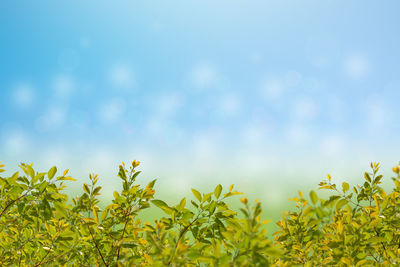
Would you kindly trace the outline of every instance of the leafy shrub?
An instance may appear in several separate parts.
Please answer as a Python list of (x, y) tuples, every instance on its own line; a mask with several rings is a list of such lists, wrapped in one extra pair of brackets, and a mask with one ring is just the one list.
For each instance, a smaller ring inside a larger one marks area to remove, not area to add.
[(332, 183), (330, 175), (319, 184), (320, 189), (327, 189), (335, 192), (326, 200), (319, 198), (314, 190), (310, 192), (311, 203), (304, 198), (303, 194), (299, 191), (299, 197), (292, 199), (296, 203), (298, 211), (287, 213), (278, 225), (281, 229), (275, 234), (277, 243), (282, 250), (283, 254), (278, 261), (278, 265), (295, 264), (303, 264), (307, 266), (326, 265), (362, 266), (367, 265), (387, 265), (400, 266), (400, 164), (392, 169), (396, 176), (392, 178), (395, 186), (389, 195), (380, 186), (383, 176), (378, 174), (379, 168), (379, 163), (371, 164), (372, 172), (365, 172), (364, 176), (365, 182), (361, 185), (353, 186), (351, 191), (348, 183), (343, 182), (341, 191), (336, 184)]
[[(224, 193), (221, 185), (217, 185), (214, 191), (202, 194), (193, 188), (194, 200), (188, 201), (184, 198), (174, 206), (154, 197), (155, 179), (144, 187), (134, 183), (140, 173), (137, 169), (139, 162), (135, 160), (127, 169), (124, 163), (120, 165), (118, 175), (122, 183), (122, 191), (114, 193), (112, 203), (100, 210), (98, 197), (101, 190), (97, 175), (89, 175), (90, 183), (83, 185), (83, 194), (69, 202), (67, 195), (63, 193), (66, 181), (74, 179), (68, 175), (68, 170), (58, 177), (56, 166), (46, 172), (35, 172), (30, 164), (19, 165), (26, 176), (20, 176), (18, 172), (9, 177), (0, 177), (0, 266), (213, 266), (284, 266), (301, 265), (310, 266), (333, 265), (400, 265), (400, 165), (393, 168), (395, 188), (389, 195), (379, 185), (383, 176), (378, 175), (379, 164), (371, 164), (372, 173), (365, 173), (365, 183), (352, 188), (344, 182), (340, 191), (330, 178), (320, 183), (320, 188), (332, 190), (334, 194), (327, 199), (319, 198), (314, 191), (310, 191), (310, 202), (305, 197), (301, 191), (295, 199), (297, 210), (286, 213), (281, 221), (277, 223), (280, 229), (274, 235), (274, 240), (269, 240), (263, 225), (268, 221), (261, 221), (261, 205), (258, 201), (252, 206), (245, 197), (241, 199), (243, 206), (240, 210), (241, 215), (229, 208), (226, 199), (242, 193), (233, 190), (233, 185)], [(140, 212), (153, 205), (165, 212), (165, 217), (159, 218), (152, 223), (142, 222), (137, 217)]]

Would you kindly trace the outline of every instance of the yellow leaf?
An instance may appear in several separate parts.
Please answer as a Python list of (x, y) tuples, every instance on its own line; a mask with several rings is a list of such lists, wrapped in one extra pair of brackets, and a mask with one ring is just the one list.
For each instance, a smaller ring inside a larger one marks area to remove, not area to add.
[(95, 205), (92, 209), (94, 214), (94, 219), (96, 223), (99, 223), (98, 217), (98, 213), (96, 208)]
[(343, 258), (345, 257), (341, 258), (341, 262), (342, 262), (348, 265), (351, 265), (352, 261), (352, 259), (348, 258)]
[(310, 196), (311, 200), (314, 205), (318, 202), (318, 197), (316, 193), (314, 192), (316, 191), (311, 190), (310, 192)]
[(339, 233), (343, 233), (343, 225), (341, 221), (340, 220), (337, 224), (337, 230)]
[(370, 227), (374, 227), (378, 225), (379, 224), (379, 220), (375, 219), (371, 221), (369, 225)]
[(50, 232), (50, 228), (47, 222), (45, 222), (45, 227), (48, 232)]
[(373, 195), (373, 198), (376, 205), (377, 210), (379, 210), (380, 209), (378, 200), (376, 196), (377, 195)]
[(90, 190), (88, 185), (87, 184), (83, 184), (83, 188), (86, 193), (89, 194), (90, 194)]
[(370, 214), (371, 219), (372, 218), (373, 218), (379, 215), (379, 211), (376, 211)]
[[(400, 170), (399, 166), (395, 166), (397, 167), (393, 167), (392, 169), (394, 173), (399, 173), (400, 171)], [(2, 167), (1, 165), (0, 167)]]
[(133, 168), (135, 168), (140, 165), (140, 162), (136, 160), (133, 160), (132, 165)]
[(267, 224), (273, 221), (271, 220), (265, 220), (261, 222), (261, 225)]
[(329, 186), (321, 186), (320, 189), (331, 189), (332, 187), (328, 185)]
[(77, 180), (69, 176), (65, 177), (64, 177), (63, 181), (64, 180), (76, 181)]

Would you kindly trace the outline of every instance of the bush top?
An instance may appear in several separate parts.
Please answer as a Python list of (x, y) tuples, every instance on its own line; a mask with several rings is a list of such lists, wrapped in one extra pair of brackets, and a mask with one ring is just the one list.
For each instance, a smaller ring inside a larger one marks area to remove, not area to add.
[[(218, 184), (212, 192), (204, 193), (192, 188), (193, 197), (190, 201), (183, 197), (175, 206), (155, 197), (155, 179), (145, 186), (137, 184), (139, 161), (134, 160), (128, 167), (123, 162), (118, 168), (118, 174), (123, 190), (114, 192), (112, 201), (103, 210), (98, 206), (101, 187), (97, 185), (99, 177), (94, 174), (89, 174), (89, 183), (83, 185), (83, 192), (69, 204), (67, 195), (63, 193), (66, 186), (65, 181), (75, 181), (66, 170), (60, 175), (55, 166), (46, 172), (36, 172), (31, 164), (21, 164), (22, 175), (17, 172), (9, 177), (0, 177), (0, 261), (1, 265), (40, 266), (188, 266), (289, 266), (293, 265), (318, 266), (329, 264), (338, 265), (373, 265), (377, 264), (400, 265), (400, 233), (398, 229), (400, 222), (400, 164), (392, 169), (395, 174), (393, 191), (387, 194), (380, 186), (383, 177), (379, 173), (379, 163), (370, 164), (372, 171), (364, 174), (362, 185), (351, 186), (344, 181), (339, 189), (330, 176), (319, 184), (319, 188), (332, 191), (328, 199), (321, 199), (313, 189), (307, 198), (299, 190), (299, 196), (291, 199), (296, 203), (296, 210), (284, 213), (283, 218), (277, 223), (279, 229), (270, 241), (263, 226), (270, 221), (261, 221), (261, 202), (250, 204), (246, 196), (241, 198), (242, 207), (237, 211), (231, 210), (225, 199), (243, 193), (233, 190), (233, 184), (226, 190)], [(137, 218), (141, 211), (152, 206), (159, 207), (165, 215), (150, 222), (143, 222)], [(0, 173), (4, 171), (4, 165), (0, 164)]]

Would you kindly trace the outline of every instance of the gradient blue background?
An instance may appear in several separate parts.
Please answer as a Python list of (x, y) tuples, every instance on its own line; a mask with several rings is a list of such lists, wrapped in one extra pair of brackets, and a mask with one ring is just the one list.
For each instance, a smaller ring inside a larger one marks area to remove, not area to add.
[(117, 168), (121, 161), (128, 163), (135, 158), (142, 162), (143, 175), (138, 182), (143, 183), (158, 177), (158, 192), (173, 198), (190, 193), (190, 187), (211, 190), (219, 183), (228, 186), (234, 182), (238, 189), (275, 207), (282, 205), (299, 189), (312, 188), (330, 172), (338, 183), (344, 179), (356, 183), (373, 160), (381, 162), (385, 174), (399, 161), (400, 66), (399, 1), (393, 1), (152, 1), (19, 1), (3, 0), (0, 4), (0, 159), (10, 172), (17, 169), (18, 162), (33, 162), (37, 169), (44, 171), (54, 165), (70, 171), (79, 181), (71, 186), (73, 193), (81, 191), (81, 186), (90, 172), (99, 173), (105, 196), (118, 188)]

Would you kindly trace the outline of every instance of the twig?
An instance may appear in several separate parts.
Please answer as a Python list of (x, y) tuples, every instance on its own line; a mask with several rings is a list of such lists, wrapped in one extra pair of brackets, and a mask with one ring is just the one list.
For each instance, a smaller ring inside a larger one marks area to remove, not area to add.
[(52, 249), (53, 246), (51, 246), (51, 247), (47, 252), (42, 258), (39, 262), (39, 263), (36, 264), (35, 267), (40, 266), (45, 258), (47, 257)]
[(0, 218), (4, 213), (5, 211), (17, 201), (24, 197), (30, 192), (31, 188), (27, 191), (27, 192), (16, 199), (7, 204), (0, 214)]
[(91, 229), (89, 225), (86, 222), (86, 224), (91, 235), (93, 241), (98, 252), (101, 257), (102, 260), (105, 265), (105, 266), (109, 266), (108, 265), (105, 260), (97, 244), (97, 242), (96, 242)]
[[(121, 237), (119, 242), (123, 243), (122, 242), (125, 232), (126, 228), (129, 218), (131, 211), (130, 209), (127, 213), (125, 220), (124, 226)], [(116, 262), (118, 267), (119, 258), (120, 256), (120, 252), (122, 244), (121, 243), (118, 247), (117, 254), (117, 260)]]
[(187, 231), (199, 218), (202, 213), (201, 211), (194, 220), (181, 231), (178, 238), (174, 249), (174, 253), (171, 259), (168, 264), (169, 266), (172, 262), (172, 261), (174, 258), (176, 251), (177, 248), (180, 241), (182, 237)]

